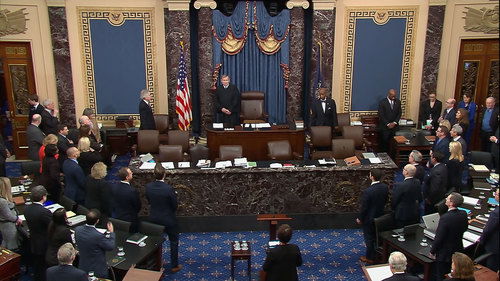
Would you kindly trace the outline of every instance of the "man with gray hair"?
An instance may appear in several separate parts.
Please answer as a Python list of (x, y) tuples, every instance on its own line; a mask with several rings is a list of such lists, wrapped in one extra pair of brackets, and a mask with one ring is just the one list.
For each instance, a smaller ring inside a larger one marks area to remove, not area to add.
[(392, 276), (387, 278), (381, 281), (417, 281), (421, 280), (417, 277), (406, 273), (405, 272), (407, 265), (407, 260), (404, 254), (398, 251), (395, 251), (390, 254), (388, 261), (390, 268), (390, 269), (393, 274)]
[(482, 113), (480, 130), (481, 148), (482, 151), (491, 152), (491, 144), (490, 137), (494, 135), (498, 127), (499, 109), (496, 105), (496, 101), (494, 97), (488, 97), (485, 102), (485, 107)]
[(69, 281), (87, 281), (89, 280), (86, 272), (73, 266), (73, 262), (76, 256), (77, 252), (71, 243), (68, 242), (62, 245), (59, 249), (57, 253), (57, 257), (59, 262), (59, 265), (48, 268), (46, 273), (47, 281), (58, 281), (62, 280)]
[(460, 143), (462, 148), (462, 153), (464, 157), (466, 156), (467, 152), (467, 144), (464, 138), (462, 137), (463, 129), (459, 124), (454, 124), (456, 125), (453, 125), (450, 131), (450, 135), (453, 141), (456, 141)]
[(421, 153), (417, 150), (412, 150), (410, 154), (409, 155), (409, 164), (411, 164), (415, 166), (416, 170), (414, 177), (414, 178), (418, 179), (422, 183), (425, 176), (425, 169), (421, 164), (423, 157)]
[(140, 95), (141, 100), (139, 103), (140, 125), (140, 130), (156, 130), (156, 127), (154, 119), (153, 112), (151, 106), (151, 100), (152, 98), (149, 91), (145, 89), (141, 90)]
[(419, 217), (419, 204), (422, 200), (421, 187), (420, 189), (421, 184), (419, 180), (414, 178), (416, 168), (411, 164), (407, 164), (403, 169), (403, 175), (405, 178), (403, 182), (399, 182), (394, 185), (391, 204), (397, 227), (403, 227), (412, 224), (418, 223)]
[(439, 281), (443, 279), (444, 275), (449, 272), (451, 265), (451, 258), (454, 252), (462, 252), (463, 248), (462, 238), (464, 233), (468, 227), (468, 220), (466, 212), (458, 209), (457, 207), (463, 203), (463, 196), (453, 191), (446, 199), (445, 203), (448, 208), (447, 212), (441, 216), (436, 230), (436, 234), (430, 251), (432, 255), (435, 255), (435, 280)]
[(54, 102), (50, 99), (45, 99), (42, 105), (46, 108), (39, 114), (42, 116), (42, 121), (40, 125), (40, 128), (46, 135), (51, 134), (57, 135), (59, 122), (58, 117), (57, 118), (58, 111), (59, 110), (55, 109), (55, 105)]

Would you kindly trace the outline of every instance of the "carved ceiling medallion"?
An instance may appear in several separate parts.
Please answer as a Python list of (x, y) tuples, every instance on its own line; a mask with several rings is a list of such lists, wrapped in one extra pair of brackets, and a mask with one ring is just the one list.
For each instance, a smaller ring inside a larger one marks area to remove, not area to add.
[(499, 6), (497, 5), (492, 9), (484, 7), (478, 10), (470, 7), (466, 7), (467, 11), (463, 13), (465, 13), (465, 25), (464, 27), (465, 31), (477, 32), (481, 32), (489, 34), (499, 34)]

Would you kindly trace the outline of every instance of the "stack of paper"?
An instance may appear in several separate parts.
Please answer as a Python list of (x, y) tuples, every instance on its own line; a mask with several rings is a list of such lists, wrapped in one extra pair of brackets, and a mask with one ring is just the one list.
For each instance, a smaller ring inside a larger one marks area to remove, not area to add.
[(216, 129), (222, 129), (224, 128), (223, 123), (213, 123), (213, 128)]
[(326, 158), (324, 159), (319, 159), (318, 162), (320, 165), (334, 165), (336, 164), (336, 160), (333, 158)]
[(270, 166), (270, 168), (282, 168), (283, 167), (282, 164), (278, 163), (271, 163)]
[(351, 121), (351, 126), (361, 126), (362, 124), (362, 122), (360, 121)]
[(11, 188), (11, 192), (12, 194), (16, 194), (21, 193), (26, 191), (26, 188), (22, 185), (18, 185), (16, 186), (12, 186)]
[(362, 153), (363, 158), (367, 159), (372, 158), (376, 158), (377, 156), (373, 153)]
[(190, 168), (190, 162), (178, 162), (178, 168)]
[(377, 157), (373, 157), (375, 158), (368, 158), (371, 164), (378, 164), (382, 163), (381, 159)]
[(144, 170), (154, 169), (154, 168), (156, 164), (155, 162), (144, 162), (139, 168), (139, 169)]
[(227, 167), (231, 167), (232, 165), (231, 161), (227, 160), (228, 161), (220, 161), (215, 164), (215, 168), (221, 168), (223, 169)]
[(234, 161), (234, 166), (245, 167), (247, 167), (247, 162), (248, 164), (247, 158), (243, 157), (244, 158), (235, 158)]
[(271, 125), (268, 123), (257, 123), (256, 126), (256, 128), (271, 128)]
[(149, 153), (147, 154), (140, 155), (140, 161), (143, 162), (147, 162), (154, 159), (154, 157)]
[(470, 231), (465, 231), (463, 237), (463, 239), (473, 242), (475, 242), (479, 240), (480, 236), (480, 235), (473, 233)]
[(201, 159), (200, 159), (197, 164), (196, 166), (200, 168), (205, 168), (210, 166), (211, 162), (211, 160)]
[(59, 204), (55, 203), (57, 204), (53, 204), (51, 205), (45, 206), (45, 208), (52, 212), (52, 213), (61, 208), (65, 208)]
[(472, 165), (472, 169), (473, 167), (474, 171), (479, 172), (489, 172), (489, 169), (484, 165)]
[(478, 203), (479, 199), (477, 198), (467, 196), (463, 196), (464, 202), (466, 204), (474, 206)]
[(168, 169), (174, 169), (175, 167), (174, 168), (174, 163), (172, 162), (161, 162), (161, 166), (162, 164), (163, 168)]

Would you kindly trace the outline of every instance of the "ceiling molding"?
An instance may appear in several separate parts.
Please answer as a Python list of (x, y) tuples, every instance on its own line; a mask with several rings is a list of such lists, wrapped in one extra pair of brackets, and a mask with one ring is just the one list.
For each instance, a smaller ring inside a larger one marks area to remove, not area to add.
[(176, 11), (188, 11), (190, 2), (189, 0), (163, 0), (165, 1), (165, 6), (163, 6), (169, 10)]

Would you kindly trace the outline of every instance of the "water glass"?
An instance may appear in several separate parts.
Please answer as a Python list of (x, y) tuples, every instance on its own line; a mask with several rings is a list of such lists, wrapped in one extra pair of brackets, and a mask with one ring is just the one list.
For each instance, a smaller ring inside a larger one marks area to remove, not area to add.
[(117, 255), (120, 256), (124, 256), (125, 254), (123, 246), (119, 246), (117, 247), (118, 251)]

